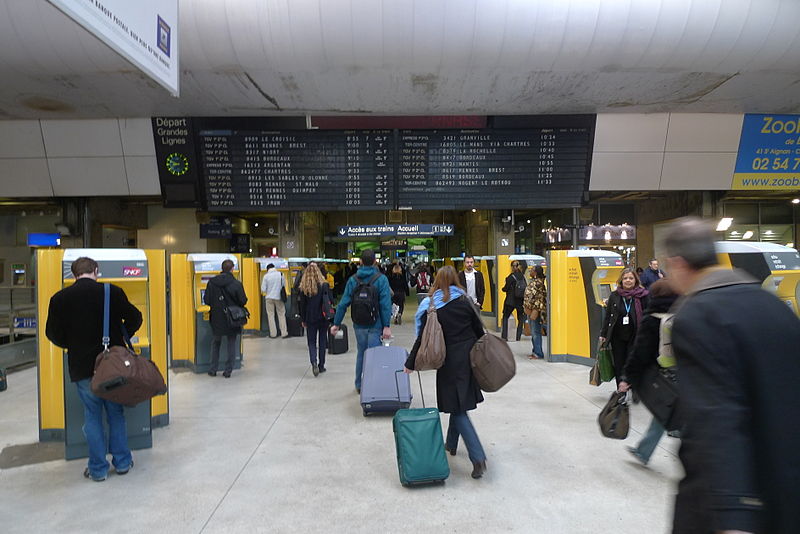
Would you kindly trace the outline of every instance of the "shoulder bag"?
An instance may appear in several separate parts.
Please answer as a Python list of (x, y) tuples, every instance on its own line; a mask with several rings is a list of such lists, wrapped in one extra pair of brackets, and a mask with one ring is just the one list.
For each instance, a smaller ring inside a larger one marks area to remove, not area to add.
[[(470, 352), (470, 360), (473, 374), (481, 390), (488, 392), (494, 392), (499, 390), (515, 376), (516, 370), (516, 363), (512, 352), (506, 341), (488, 332), (484, 329), (484, 333), (473, 346)], [(470, 307), (480, 320), (480, 316), (475, 306), (470, 303)]]
[(224, 312), (229, 328), (239, 328), (244, 326), (249, 320), (250, 314), (246, 307), (230, 304), (229, 297), (225, 288), (220, 286), (220, 300), (222, 300), (224, 304)]
[(441, 368), (444, 363), (446, 355), (446, 349), (444, 337), (438, 317), (433, 296), (432, 294), (429, 299), (430, 303), (427, 312), (427, 317), (425, 326), (422, 333), (420, 346), (416, 354), (415, 365), (415, 370), (433, 370)]
[(330, 292), (329, 286), (326, 284), (322, 284), (319, 286), (319, 290), (323, 296), (321, 297), (322, 303), (322, 316), (328, 321), (333, 321), (336, 313), (336, 309), (333, 304)]
[(598, 422), (602, 434), (606, 437), (614, 439), (625, 439), (629, 431), (629, 409), (627, 401), (627, 393), (613, 392), (598, 417)]

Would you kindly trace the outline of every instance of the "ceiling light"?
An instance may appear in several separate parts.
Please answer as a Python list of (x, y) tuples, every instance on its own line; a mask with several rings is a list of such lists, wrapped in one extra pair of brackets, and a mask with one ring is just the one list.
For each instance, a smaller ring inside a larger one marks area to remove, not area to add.
[(532, 220), (528, 219), (525, 221), (529, 224), (532, 222), (530, 221)]
[(254, 222), (254, 227), (257, 227), (255, 228), (259, 227), (259, 223), (257, 221), (255, 224)]
[(750, 239), (752, 236), (753, 238), (753, 231), (748, 230), (743, 234), (742, 239), (745, 240)]
[(773, 234), (773, 231), (771, 230), (767, 230), (763, 233), (765, 233), (765, 235), (769, 235)]
[(785, 245), (790, 248), (794, 248), (794, 242), (790, 242)]
[(735, 231), (731, 231), (730, 233), (733, 237), (733, 235), (738, 235), (739, 233), (738, 231), (734, 230)]
[(794, 204), (800, 204), (800, 198), (796, 198), (791, 201)]
[(731, 225), (733, 221), (733, 218), (729, 217), (725, 217), (721, 219), (720, 220), (717, 226), (716, 231), (726, 231)]
[(478, 211), (474, 208), (471, 209), (472, 213), (476, 213)]

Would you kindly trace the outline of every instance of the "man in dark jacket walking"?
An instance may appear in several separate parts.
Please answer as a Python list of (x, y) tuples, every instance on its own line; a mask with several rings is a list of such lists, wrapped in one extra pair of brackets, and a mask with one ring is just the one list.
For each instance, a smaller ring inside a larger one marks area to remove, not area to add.
[(800, 522), (800, 462), (795, 458), (800, 447), (800, 392), (796, 384), (800, 371), (800, 322), (791, 310), (746, 274), (721, 268), (717, 264), (712, 228), (698, 218), (686, 218), (675, 223), (665, 238), (670, 276), (684, 297), (672, 307), (676, 313), (672, 333), (672, 348), (677, 361), (681, 416), (683, 423), (680, 455), (686, 474), (680, 483), (676, 502), (673, 532), (677, 534), (691, 533), (734, 532), (781, 534), (797, 533)]
[(237, 340), (243, 328), (229, 325), (225, 309), (230, 305), (244, 307), (247, 301), (243, 286), (233, 275), (234, 261), (227, 259), (222, 262), (222, 272), (209, 281), (203, 298), (204, 303), (210, 306), (210, 321), (213, 335), (211, 353), (211, 366), (208, 372), (208, 376), (216, 376), (218, 369), (221, 343), (222, 337), (226, 337), (227, 355), (226, 367), (223, 373), (224, 378), (230, 378), (238, 351)]
[(375, 253), (370, 249), (365, 249), (361, 255), (361, 265), (356, 274), (349, 278), (342, 297), (338, 306), (331, 330), (332, 335), (336, 334), (344, 318), (347, 308), (354, 303), (354, 293), (358, 286), (373, 286), (369, 291), (374, 294), (374, 304), (370, 313), (371, 317), (367, 320), (361, 318), (364, 308), (369, 306), (356, 297), (356, 304), (359, 308), (352, 311), (353, 325), (357, 343), (357, 352), (355, 374), (355, 389), (360, 394), (364, 352), (369, 348), (380, 346), (382, 336), (385, 340), (391, 338), (391, 292), (387, 277), (381, 273), (375, 263)]
[[(87, 257), (80, 257), (71, 264), (71, 271), (75, 279), (74, 284), (57, 292), (50, 300), (46, 326), (46, 336), (54, 344), (67, 350), (70, 380), (76, 384), (79, 396), (84, 406), (84, 431), (89, 449), (89, 460), (83, 476), (98, 482), (105, 480), (110, 467), (105, 454), (111, 453), (116, 474), (125, 475), (133, 465), (132, 455), (128, 445), (126, 424), (122, 405), (96, 397), (91, 390), (91, 382), (96, 358), (103, 348), (104, 286), (97, 282), (99, 267), (96, 261)], [(110, 345), (124, 346), (123, 325), (128, 335), (133, 335), (142, 325), (142, 313), (128, 301), (126, 294), (119, 286), (110, 285), (109, 329)], [(106, 438), (102, 417), (105, 408), (109, 430)]]
[(644, 269), (640, 277), (641, 284), (646, 290), (655, 282), (666, 277), (665, 273), (659, 269), (659, 264), (657, 259), (651, 259), (649, 263), (648, 268)]

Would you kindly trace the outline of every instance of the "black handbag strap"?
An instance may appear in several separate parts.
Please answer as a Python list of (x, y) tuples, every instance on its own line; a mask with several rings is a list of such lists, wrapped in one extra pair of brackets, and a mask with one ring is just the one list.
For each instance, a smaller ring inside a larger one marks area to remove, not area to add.
[[(104, 300), (103, 323), (103, 329), (102, 342), (105, 352), (108, 352), (110, 344), (110, 284), (106, 283), (104, 285)], [(121, 321), (120, 325), (125, 345), (128, 348), (133, 352), (133, 347), (125, 325)]]

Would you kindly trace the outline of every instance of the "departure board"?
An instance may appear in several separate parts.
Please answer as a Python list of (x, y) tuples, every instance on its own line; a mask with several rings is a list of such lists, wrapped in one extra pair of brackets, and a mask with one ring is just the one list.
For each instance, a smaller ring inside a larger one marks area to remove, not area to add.
[(242, 130), (206, 130), (198, 131), (200, 159), (208, 211), (341, 210), (393, 209), (395, 205), (393, 134), (392, 130), (323, 131), (294, 130), (272, 131)]
[(400, 132), (398, 144), (398, 182), (397, 200), (399, 209), (434, 209), (560, 207), (579, 206), (588, 180), (590, 148), (590, 128), (543, 128), (539, 129), (473, 130), (406, 130)]

